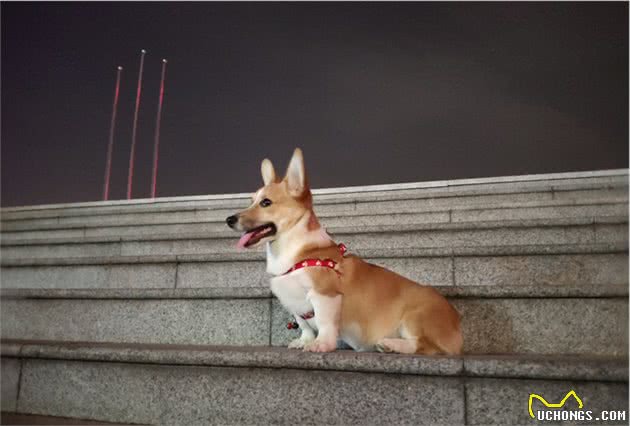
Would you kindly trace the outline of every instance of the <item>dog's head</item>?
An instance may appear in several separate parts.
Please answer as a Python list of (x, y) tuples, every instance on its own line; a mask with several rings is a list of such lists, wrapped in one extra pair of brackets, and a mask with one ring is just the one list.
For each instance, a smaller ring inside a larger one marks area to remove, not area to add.
[(227, 224), (233, 229), (244, 233), (238, 243), (238, 248), (250, 248), (262, 242), (275, 240), (278, 236), (292, 228), (306, 213), (312, 209), (312, 198), (306, 176), (302, 151), (296, 148), (290, 161), (285, 177), (281, 179), (276, 176), (275, 170), (270, 160), (265, 158), (261, 164), (261, 172), (264, 184), (253, 196), (253, 201), (250, 207), (226, 219)]

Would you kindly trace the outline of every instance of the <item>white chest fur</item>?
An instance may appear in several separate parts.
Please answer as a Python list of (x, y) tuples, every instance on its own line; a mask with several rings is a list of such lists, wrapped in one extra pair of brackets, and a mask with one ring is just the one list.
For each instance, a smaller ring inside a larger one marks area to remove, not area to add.
[[(309, 273), (304, 269), (294, 271), (287, 275), (281, 275), (300, 260), (299, 255), (306, 246), (313, 247), (329, 247), (333, 241), (322, 227), (310, 230), (308, 225), (312, 218), (312, 212), (303, 216), (294, 227), (280, 234), (274, 242), (266, 244), (267, 272), (276, 276), (270, 282), (272, 292), (289, 312), (298, 317), (312, 311), (316, 311), (311, 300), (313, 296), (313, 283)], [(317, 331), (321, 327), (318, 327), (318, 319), (312, 318), (304, 322)]]
[(272, 292), (278, 299), (283, 306), (292, 314), (298, 316), (313, 311), (313, 307), (309, 300), (309, 291), (313, 288), (313, 283), (310, 277), (304, 269), (292, 272), (288, 275), (283, 275), (272, 278), (270, 282)]
[(301, 260), (298, 256), (301, 251), (307, 246), (314, 248), (331, 246), (332, 240), (323, 228), (320, 227), (314, 230), (308, 230), (308, 224), (312, 214), (305, 214), (303, 218), (292, 228), (279, 235), (275, 241), (266, 243), (267, 273), (280, 276), (290, 268), (297, 262)]

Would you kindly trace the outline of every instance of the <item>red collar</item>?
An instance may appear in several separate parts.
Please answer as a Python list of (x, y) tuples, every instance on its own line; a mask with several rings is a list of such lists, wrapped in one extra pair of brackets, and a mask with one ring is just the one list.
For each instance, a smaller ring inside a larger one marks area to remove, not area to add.
[[(282, 275), (286, 275), (292, 272), (305, 267), (310, 267), (314, 266), (327, 267), (333, 269), (339, 276), (340, 274), (335, 268), (338, 263), (331, 259), (317, 259), (313, 258), (311, 259), (305, 259), (297, 263), (286, 272)], [(347, 250), (346, 246), (342, 242), (337, 246), (342, 256)]]

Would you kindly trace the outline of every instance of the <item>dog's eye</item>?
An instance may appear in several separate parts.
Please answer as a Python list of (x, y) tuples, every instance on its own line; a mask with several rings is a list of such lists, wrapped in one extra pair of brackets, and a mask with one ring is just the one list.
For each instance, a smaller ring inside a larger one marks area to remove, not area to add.
[(259, 204), (262, 208), (267, 207), (271, 205), (272, 203), (272, 201), (267, 198), (264, 198)]

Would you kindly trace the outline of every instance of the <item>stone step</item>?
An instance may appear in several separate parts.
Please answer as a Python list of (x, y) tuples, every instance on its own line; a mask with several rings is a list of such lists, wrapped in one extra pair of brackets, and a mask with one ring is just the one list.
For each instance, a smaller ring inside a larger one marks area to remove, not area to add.
[[(581, 207), (585, 211), (584, 216), (603, 216), (612, 215), (607, 211), (619, 209), (619, 204), (627, 204), (628, 196), (592, 200), (586, 199), (539, 201), (490, 200), (485, 198), (471, 200), (458, 198), (444, 202), (417, 202), (413, 200), (386, 201), (380, 200), (367, 203), (358, 203), (329, 205), (315, 204), (315, 211), (321, 218), (331, 220), (341, 217), (354, 217), (353, 221), (359, 221), (363, 218), (374, 216), (381, 221), (389, 215), (407, 216), (415, 220), (440, 222), (447, 219), (459, 222), (481, 220), (497, 220), (495, 218), (514, 218), (531, 219), (553, 217), (575, 216)], [(14, 231), (66, 230), (86, 229), (87, 234), (97, 232), (93, 228), (140, 225), (178, 225), (224, 223), (226, 217), (241, 209), (236, 208), (215, 210), (203, 209), (168, 211), (150, 211), (142, 213), (99, 214), (76, 217), (64, 217), (37, 219), (3, 220), (2, 225), (3, 232)]]
[(120, 425), (125, 423), (115, 423), (72, 418), (53, 416), (30, 415), (26, 414), (19, 414), (12, 412), (8, 412), (2, 411), (0, 419), (0, 424), (5, 425), (25, 425), (29, 426), (38, 425), (62, 425), (66, 426), (71, 425)]
[[(615, 170), (501, 177), (444, 181), (337, 188), (317, 189), (313, 191), (316, 205), (330, 203), (335, 204), (418, 199), (456, 198), (462, 196), (490, 194), (495, 195), (503, 194), (508, 195), (504, 200), (516, 201), (520, 199), (519, 193), (525, 194), (522, 201), (564, 199), (569, 200), (590, 198), (595, 199), (611, 197), (628, 197), (628, 171), (624, 169)], [(76, 216), (107, 214), (121, 215), (122, 213), (195, 209), (228, 209), (241, 208), (249, 203), (251, 193), (148, 199), (125, 200), (4, 208), (0, 211), (3, 221), (33, 218)], [(490, 200), (485, 200), (485, 204), (491, 204)]]
[[(560, 401), (572, 389), (595, 420), (604, 411), (628, 410), (628, 357), (586, 356), (494, 355), (451, 357), (414, 356), (343, 351), (325, 354), (315, 354), (270, 347), (239, 348), (235, 347), (11, 341), (2, 341), (3, 407), (13, 408), (18, 413), (79, 418), (120, 423), (165, 424), (422, 424), (523, 424), (532, 422), (528, 409), (529, 394), (534, 393), (552, 402)], [(534, 414), (545, 408), (536, 399), (531, 407)], [(577, 410), (577, 401), (569, 400), (564, 409)]]
[[(626, 181), (625, 186), (575, 190), (560, 192), (549, 189), (545, 192), (503, 193), (488, 194), (482, 192), (460, 195), (449, 193), (414, 198), (394, 191), (397, 196), (383, 194), (369, 198), (332, 200), (315, 198), (315, 210), (320, 215), (328, 215), (396, 213), (425, 212), (452, 210), (463, 210), (473, 208), (508, 208), (582, 204), (603, 204), (628, 202), (628, 190)], [(248, 205), (250, 201), (250, 197), (232, 206), (163, 206), (159, 203), (147, 205), (133, 205), (123, 209), (90, 209), (86, 211), (79, 210), (80, 214), (73, 214), (75, 210), (72, 203), (66, 208), (45, 216), (43, 212), (28, 210), (26, 215), (2, 211), (3, 230), (23, 230), (43, 228), (96, 226), (105, 224), (118, 225), (141, 223), (183, 223), (223, 219)], [(31, 213), (42, 217), (30, 217)]]
[[(335, 212), (323, 212), (317, 216), (325, 227), (376, 225), (487, 222), (505, 221), (509, 223), (522, 221), (548, 219), (577, 218), (596, 220), (604, 220), (609, 217), (622, 217), (627, 216), (628, 199), (605, 203), (600, 201), (596, 203), (568, 204), (563, 201), (504, 205), (499, 208), (478, 207), (473, 204), (467, 204), (458, 209), (446, 210), (429, 206), (420, 207), (411, 212), (404, 213), (408, 208), (395, 209), (390, 205), (376, 213), (368, 214), (351, 210)], [(71, 218), (3, 222), (1, 238), (3, 243), (32, 239), (113, 236), (125, 237), (158, 234), (186, 234), (226, 231), (225, 218), (234, 212), (225, 210), (185, 211), (184, 212), (154, 213), (86, 216), (78, 220)]]
[[(418, 282), (444, 286), (496, 285), (501, 286), (537, 285), (628, 284), (628, 246), (624, 243), (612, 244), (508, 246), (482, 246), (429, 249), (355, 249), (350, 245), (350, 251), (371, 262), (388, 268)], [(27, 257), (16, 259), (2, 258), (2, 288), (172, 288), (237, 287), (268, 286), (268, 277), (265, 273), (264, 252), (249, 252), (237, 253), (211, 253), (200, 255), (119, 256), (54, 258)]]
[[(627, 216), (605, 218), (594, 221), (588, 218), (551, 219), (507, 222), (503, 221), (485, 222), (414, 224), (404, 225), (376, 225), (332, 227), (328, 230), (335, 240), (343, 242), (353, 250), (373, 248), (426, 248), (513, 245), (571, 245), (628, 243)], [(234, 252), (238, 234), (229, 230), (221, 232), (186, 234), (147, 235), (124, 237), (112, 237), (108, 236), (40, 239), (2, 242), (2, 259), (12, 259), (41, 257), (122, 256), (139, 256), (176, 254), (197, 254), (223, 252)]]
[[(248, 288), (160, 289), (63, 290), (49, 289), (3, 290), (0, 311), (2, 338), (16, 339), (176, 344), (253, 345), (284, 346), (299, 334), (294, 330), (287, 330), (286, 325), (291, 318), (266, 287)], [(464, 352), (474, 354), (494, 353), (583, 354), (622, 355), (628, 354), (628, 286), (584, 286), (502, 286), (436, 287), (449, 298), (463, 316)]]

